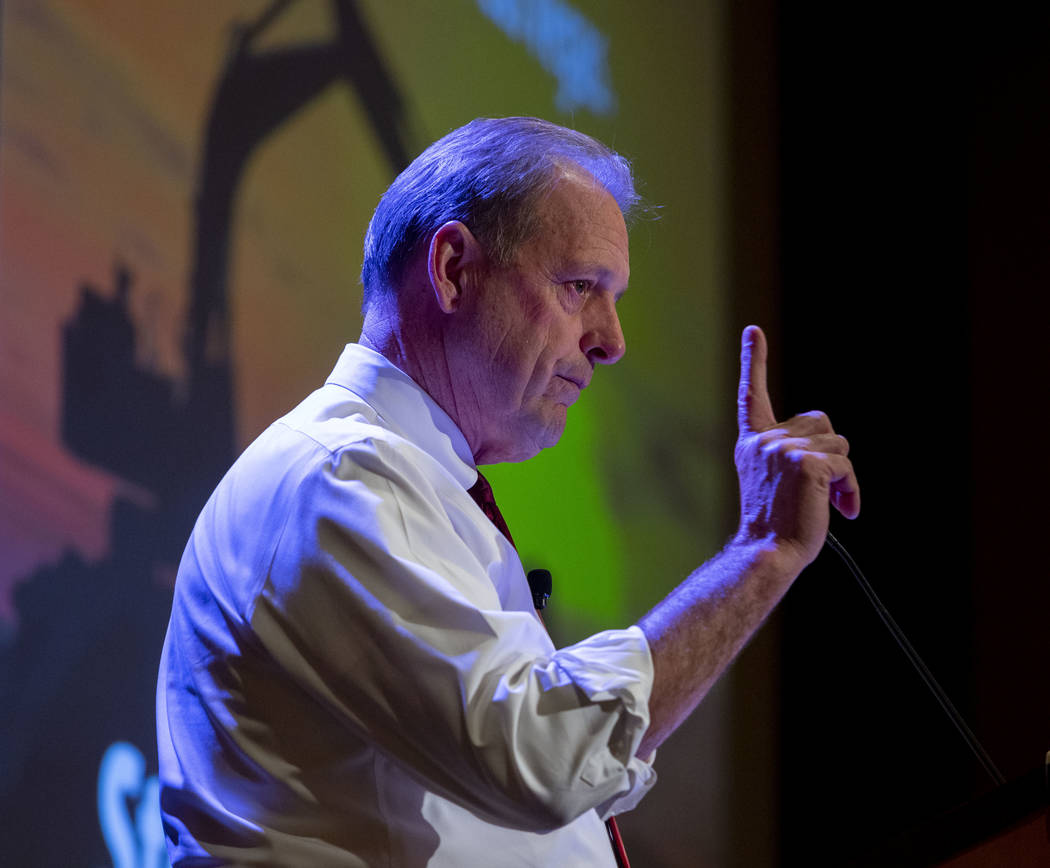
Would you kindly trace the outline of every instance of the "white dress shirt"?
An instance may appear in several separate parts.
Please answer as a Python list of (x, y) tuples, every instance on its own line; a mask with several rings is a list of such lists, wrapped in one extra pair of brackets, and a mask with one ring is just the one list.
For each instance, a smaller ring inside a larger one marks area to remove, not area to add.
[(535, 613), (520, 559), (467, 493), (478, 474), (465, 438), (445, 412), (404, 373), (364, 346), (349, 345), (326, 384), (261, 435), (242, 455), (216, 489), (196, 524), (180, 567), (158, 685), (158, 728), (162, 806), (170, 854), (175, 865), (395, 866), (615, 866), (602, 818), (632, 808), (655, 781), (655, 772), (634, 754), (647, 727), (653, 661), (638, 627), (604, 632), (557, 651)]

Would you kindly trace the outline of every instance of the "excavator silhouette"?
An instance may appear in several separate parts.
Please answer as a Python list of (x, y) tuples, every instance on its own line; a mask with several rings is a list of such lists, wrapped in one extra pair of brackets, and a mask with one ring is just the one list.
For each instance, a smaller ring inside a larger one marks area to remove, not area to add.
[(195, 200), (195, 225), (189, 313), (183, 340), (187, 377), (180, 401), (173, 384), (135, 365), (134, 332), (128, 314), (131, 274), (118, 264), (115, 296), (110, 301), (88, 286), (83, 287), (80, 309), (65, 329), (63, 440), (80, 457), (144, 487), (155, 495), (169, 532), (157, 541), (165, 556), (177, 558), (196, 513), (234, 456), (235, 432), (228, 290), (229, 254), (236, 195), (245, 166), (255, 149), (297, 112), (335, 81), (344, 80), (355, 90), (380, 147), (395, 174), (407, 165), (411, 153), (402, 100), (354, 1), (335, 0), (337, 35), (330, 43), (259, 51), (253, 46), (292, 2), (277, 0), (253, 23), (236, 26), (207, 118)]

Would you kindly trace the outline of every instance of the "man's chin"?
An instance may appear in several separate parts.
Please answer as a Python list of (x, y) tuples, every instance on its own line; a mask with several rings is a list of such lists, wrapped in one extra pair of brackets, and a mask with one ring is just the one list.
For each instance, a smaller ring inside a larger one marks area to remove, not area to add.
[(556, 409), (554, 413), (546, 415), (543, 419), (530, 419), (522, 423), (522, 435), (515, 445), (514, 457), (503, 459), (510, 462), (521, 462), (536, 456), (543, 450), (553, 447), (559, 442), (566, 427), (567, 414), (565, 405), (557, 405), (560, 412)]
[(539, 412), (520, 412), (502, 426), (506, 436), (496, 445), (475, 456), (476, 463), (481, 464), (514, 463), (529, 460), (543, 450), (554, 446), (559, 442), (565, 429), (567, 420), (567, 405), (546, 401)]

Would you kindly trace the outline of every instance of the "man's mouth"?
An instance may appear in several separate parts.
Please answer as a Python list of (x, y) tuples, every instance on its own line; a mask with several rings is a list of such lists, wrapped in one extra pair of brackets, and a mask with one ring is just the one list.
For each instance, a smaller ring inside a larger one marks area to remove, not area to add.
[(555, 389), (555, 396), (559, 403), (564, 403), (568, 406), (577, 400), (585, 384), (569, 376), (560, 374), (555, 376), (554, 383), (561, 381), (567, 385)]

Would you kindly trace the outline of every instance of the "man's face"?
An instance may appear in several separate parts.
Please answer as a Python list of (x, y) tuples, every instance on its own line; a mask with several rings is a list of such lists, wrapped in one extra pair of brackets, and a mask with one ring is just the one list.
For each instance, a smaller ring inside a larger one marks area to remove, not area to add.
[(626, 289), (629, 275), (628, 237), (621, 211), (612, 196), (580, 169), (568, 170), (540, 205), (540, 227), (533, 236), (520, 245), (510, 265), (490, 269), (472, 293), (465, 296), (462, 323), (470, 332), (457, 343), (469, 357), (458, 361), (460, 376), (455, 391), (457, 415), (478, 464), (523, 460), (556, 443), (565, 427), (568, 407), (576, 401), (589, 382), (596, 364), (614, 364), (626, 350), (615, 304)]

